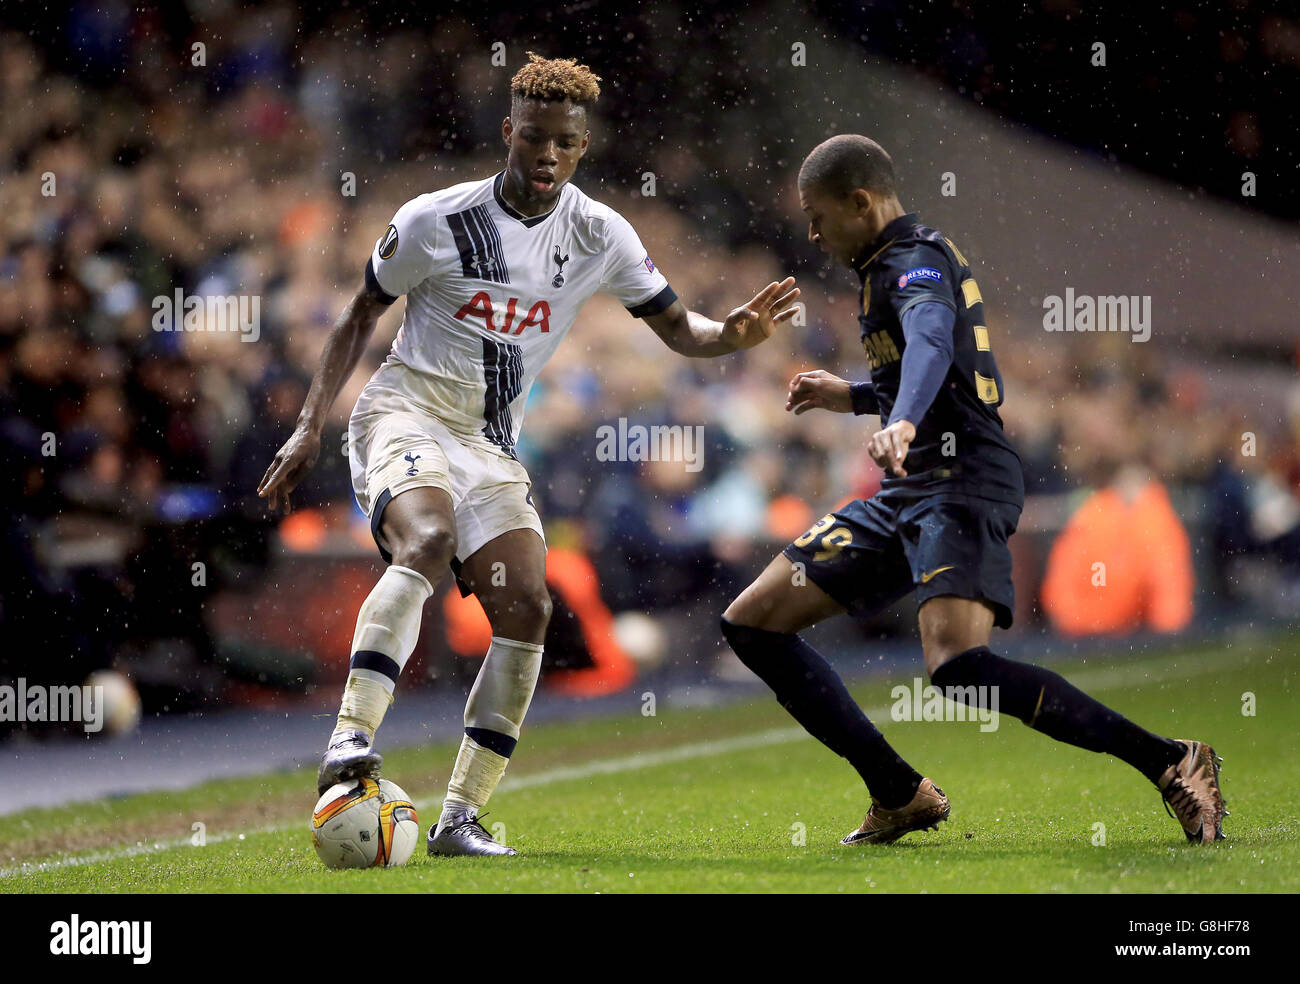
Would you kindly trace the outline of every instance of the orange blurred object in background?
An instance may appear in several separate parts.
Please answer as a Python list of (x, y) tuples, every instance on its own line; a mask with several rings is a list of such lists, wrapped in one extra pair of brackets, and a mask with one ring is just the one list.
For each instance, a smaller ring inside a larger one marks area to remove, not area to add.
[[(579, 697), (593, 697), (616, 692), (630, 685), (637, 676), (636, 665), (614, 639), (612, 614), (601, 598), (596, 571), (586, 556), (576, 550), (552, 546), (547, 551), (546, 579), (549, 588), (560, 596), (576, 617), (593, 663), (590, 668), (554, 670), (545, 675), (547, 685), (560, 692)], [(477, 597), (464, 597), (454, 585), (443, 598), (447, 643), (452, 650), (463, 657), (481, 659), (489, 649), (492, 633), (491, 626)]]

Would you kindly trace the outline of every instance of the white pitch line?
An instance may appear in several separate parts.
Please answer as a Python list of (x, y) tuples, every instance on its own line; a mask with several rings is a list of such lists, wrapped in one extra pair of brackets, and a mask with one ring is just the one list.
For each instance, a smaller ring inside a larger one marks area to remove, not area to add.
[[(800, 727), (787, 727), (680, 745), (657, 751), (642, 752), (616, 758), (592, 760), (579, 765), (558, 767), (516, 777), (504, 777), (496, 795), (569, 781), (580, 781), (598, 776), (643, 770), (677, 762), (788, 743), (811, 737)], [(1184, 656), (1163, 657), (1128, 666), (1085, 669), (1070, 674), (1068, 679), (1081, 689), (1102, 690), (1174, 678), (1181, 679), (1233, 668), (1260, 657), (1260, 651), (1243, 648), (1230, 655), (1206, 660), (1187, 668)], [(137, 857), (190, 846), (190, 838), (186, 837), (36, 862), (25, 862), (16, 867), (0, 869), (0, 879)], [(290, 830), (298, 824), (277, 824), (246, 831), (207, 835), (205, 844), (220, 843), (244, 837)], [(889, 707), (866, 708), (867, 717), (883, 721), (889, 717)], [(442, 800), (430, 798), (416, 801), (417, 810), (440, 807)]]
[[(801, 727), (789, 727), (727, 738), (681, 745), (659, 751), (638, 753), (618, 758), (595, 760), (576, 766), (562, 766), (517, 777), (505, 777), (495, 794), (500, 795), (519, 790), (546, 786), (554, 783), (587, 779), (597, 776), (642, 770), (694, 758), (713, 756), (781, 744), (809, 737)], [(121, 848), (104, 850), (41, 862), (25, 862), (16, 867), (0, 869), (0, 879), (72, 867), (77, 867), (163, 852), (191, 846), (191, 838), (184, 837)], [(277, 824), (246, 831), (207, 835), (205, 844), (221, 843), (243, 837), (291, 830), (297, 824)], [(418, 811), (442, 806), (440, 797), (414, 801)], [(883, 709), (868, 710), (868, 716), (881, 716), (888, 712)]]
[[(563, 766), (516, 778), (504, 777), (499, 792), (508, 792), (544, 786), (559, 782), (588, 779), (600, 775), (608, 775), (651, 768), (686, 760), (760, 748), (790, 742), (811, 736), (801, 727), (787, 727), (721, 739), (685, 744), (658, 751), (637, 753), (623, 757), (591, 761), (575, 766)], [(878, 716), (888, 712), (881, 709), (867, 711), (868, 716)]]

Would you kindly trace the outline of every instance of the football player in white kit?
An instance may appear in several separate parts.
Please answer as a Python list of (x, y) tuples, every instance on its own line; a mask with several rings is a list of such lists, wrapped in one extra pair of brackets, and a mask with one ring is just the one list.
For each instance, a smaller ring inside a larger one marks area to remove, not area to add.
[(318, 457), (326, 412), (352, 373), (383, 310), (405, 294), (406, 315), (387, 359), (366, 385), (349, 420), (352, 485), (388, 567), (360, 609), (340, 712), (317, 776), (320, 793), (343, 779), (375, 775), (382, 761), (372, 744), (402, 669), (416, 644), (424, 603), (449, 565), (482, 604), (492, 627), (492, 642), (466, 704), (462, 739), (440, 818), (427, 835), (430, 855), (514, 855), (483, 828), (477, 816), (503, 776), (535, 688), (551, 606), (545, 580), (545, 544), (527, 473), (514, 450), (531, 384), (592, 293), (608, 292), (680, 354), (707, 358), (754, 346), (795, 313), (794, 279), (770, 284), (719, 323), (684, 308), (626, 220), (568, 183), (589, 143), (588, 111), (599, 94), (598, 77), (572, 60), (529, 56), (530, 62), (512, 78), (510, 115), (501, 125), (508, 158), (501, 174), (416, 197), (401, 207), (371, 253), (363, 284), (330, 334), (295, 431), (273, 460), (258, 489), (271, 508), (289, 508), (289, 495)]

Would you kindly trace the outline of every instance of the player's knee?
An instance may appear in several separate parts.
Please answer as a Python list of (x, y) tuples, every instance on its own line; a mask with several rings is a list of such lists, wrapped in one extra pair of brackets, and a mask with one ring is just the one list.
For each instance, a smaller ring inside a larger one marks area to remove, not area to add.
[(737, 598), (731, 602), (722, 615), (720, 621), (722, 632), (726, 638), (729, 626), (738, 626), (747, 625), (746, 612), (741, 599)]
[(775, 608), (756, 605), (738, 606), (734, 602), (724, 613), (722, 617), (724, 624), (723, 635), (727, 636), (726, 623), (738, 629), (756, 630), (778, 634), (794, 634), (801, 628), (796, 619), (791, 618), (789, 613)]
[(938, 597), (923, 603), (919, 615), (919, 626), (926, 669), (931, 676), (942, 666), (961, 654), (976, 647), (987, 646), (993, 621), (993, 611), (983, 603), (956, 597)]
[(746, 593), (731, 602), (722, 616), (723, 637), (728, 637), (728, 627), (756, 629), (778, 632), (788, 631), (774, 606), (757, 601), (752, 594)]
[(761, 611), (755, 609), (751, 606), (747, 606), (735, 600), (724, 612), (720, 621), (723, 636), (730, 642), (737, 633), (745, 629), (766, 629)]
[(457, 545), (456, 533), (443, 525), (431, 523), (418, 527), (404, 535), (394, 549), (394, 563), (418, 571), (433, 583), (437, 582), (454, 556)]
[(949, 634), (940, 633), (935, 637), (923, 640), (924, 660), (927, 672), (931, 677), (943, 665), (974, 646), (964, 638), (955, 633)]
[(764, 631), (762, 627), (753, 625), (737, 617), (730, 606), (720, 619), (720, 629), (724, 638), (738, 656), (753, 636)]
[(545, 584), (528, 586), (511, 592), (505, 597), (496, 601), (488, 615), (495, 635), (525, 641), (541, 640), (553, 612), (553, 603)]
[(553, 604), (549, 591), (544, 584), (527, 593), (522, 601), (522, 610), (524, 617), (542, 630), (548, 625), (553, 612)]

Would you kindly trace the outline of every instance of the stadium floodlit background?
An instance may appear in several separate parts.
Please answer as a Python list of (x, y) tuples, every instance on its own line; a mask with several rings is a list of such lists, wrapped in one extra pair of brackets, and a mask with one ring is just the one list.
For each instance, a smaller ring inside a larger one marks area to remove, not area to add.
[[(0, 12), (0, 434), (4, 446), (1, 682), (77, 683), (107, 667), (127, 676), (142, 697), (146, 728), (250, 708), (301, 721), (306, 747), (323, 742), (345, 670), (356, 611), (381, 566), (351, 493), (343, 435), (353, 400), (390, 345), (404, 305), (395, 305), (334, 408), (322, 455), (287, 519), (269, 516), (253, 489), (297, 416), (324, 340), (395, 209), (415, 194), (498, 171), (509, 78), (530, 51), (579, 58), (604, 78), (591, 146), (574, 182), (628, 216), (675, 290), (692, 307), (720, 316), (770, 280), (798, 276), (808, 315), (754, 351), (722, 360), (684, 360), (607, 298), (594, 298), (531, 395), (522, 445), (552, 547), (557, 614), (543, 693), (557, 715), (591, 697), (639, 693), (638, 680), (680, 680), (702, 692), (741, 678), (716, 632), (716, 615), (778, 548), (848, 496), (869, 496), (883, 476), (863, 450), (871, 418), (783, 412), (788, 377), (813, 367), (863, 379), (853, 279), (809, 246), (793, 183), (804, 153), (833, 132), (863, 132), (894, 154), (904, 204), (954, 239), (977, 271), (1007, 396), (1001, 415), (1024, 460), (1029, 496), (1016, 547), (1018, 610), (1011, 641), (1030, 654), (1172, 633), (1208, 637), (1293, 615), (1300, 595), (1300, 391), (1294, 288), (1300, 246), (1296, 143), (1300, 21), (1285, 3), (1115, 5), (1052, 0), (1008, 13), (1002, 3), (691, 3), (551, 5), (491, 13), (471, 4), (132, 3), (98, 0), (64, 6), (10, 2)], [(397, 706), (446, 692), (448, 728), (485, 645), (483, 620), (444, 584), (433, 601)], [(598, 461), (597, 429), (618, 423), (704, 426), (704, 465)], [(1043, 299), (1067, 293), (1150, 297), (1151, 334), (1046, 332)], [(259, 298), (258, 336), (155, 330), (155, 298), (186, 294)], [(883, 653), (917, 656), (910, 602), (874, 620), (826, 627), (846, 673)], [(59, 728), (0, 724), (27, 752)], [(1105, 602), (1087, 579), (1098, 560), (1110, 577)]]

